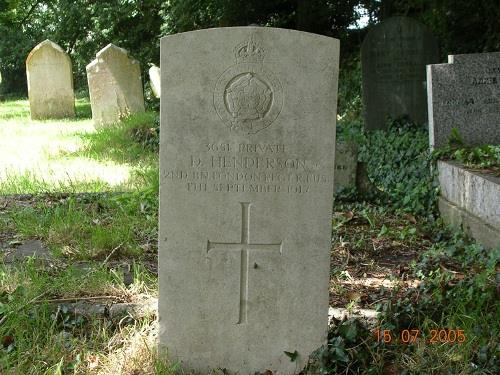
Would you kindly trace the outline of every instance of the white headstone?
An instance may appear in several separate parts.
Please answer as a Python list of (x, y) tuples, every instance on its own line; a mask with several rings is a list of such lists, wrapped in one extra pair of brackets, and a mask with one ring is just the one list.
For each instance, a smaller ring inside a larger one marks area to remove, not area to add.
[[(206, 374), (209, 368), (224, 368), (231, 374), (252, 374), (269, 370), (276, 374), (295, 374), (303, 368), (311, 352), (326, 342), (331, 231), (339, 43), (336, 39), (292, 30), (252, 27), (237, 27), (196, 31), (164, 37), (161, 41), (162, 86), (161, 107), (159, 279), (160, 344), (174, 361), (180, 361), (184, 367)], [(293, 363), (284, 351), (299, 354)]]
[(139, 62), (131, 58), (126, 50), (118, 47), (112, 44), (109, 44), (96, 54), (96, 59), (86, 66), (92, 113), (92, 118), (97, 126), (114, 123), (132, 114), (145, 111), (144, 102), (143, 89)]
[(160, 98), (161, 96), (161, 79), (160, 68), (154, 65), (150, 67), (149, 72), (150, 83), (152, 91), (156, 98)]
[(29, 54), (26, 60), (26, 67), (31, 119), (44, 119), (74, 117), (75, 111), (72, 70), (72, 64), (69, 55), (57, 44), (49, 40), (45, 40), (36, 46)]
[(447, 64), (436, 64), (427, 66), (427, 86), (428, 96), (430, 148), (437, 148), (447, 145), (454, 127), (457, 131), (463, 142), (467, 145), (500, 144), (500, 52), (458, 55), (449, 55)]

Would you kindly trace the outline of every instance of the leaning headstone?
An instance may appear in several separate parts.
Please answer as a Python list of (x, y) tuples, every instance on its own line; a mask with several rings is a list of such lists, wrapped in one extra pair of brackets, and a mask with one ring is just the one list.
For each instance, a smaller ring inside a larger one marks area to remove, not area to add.
[(96, 59), (86, 66), (93, 121), (98, 126), (114, 123), (132, 114), (145, 111), (143, 89), (139, 62), (130, 57), (127, 51), (112, 44), (109, 44), (96, 54)]
[(369, 130), (385, 129), (388, 117), (396, 118), (402, 116), (408, 116), (413, 122), (422, 123), (427, 122), (427, 104), (425, 82), (425, 65), (439, 62), (438, 47), (436, 39), (424, 26), (417, 21), (406, 17), (394, 17), (385, 20), (373, 28), (364, 39), (361, 50), (363, 96), (365, 128)]
[[(161, 38), (162, 87), (161, 106), (160, 195), (159, 294), (160, 346), (167, 349), (171, 360), (179, 361), (184, 368), (207, 374), (209, 368), (222, 368), (229, 373), (252, 374), (268, 370), (275, 374), (296, 374), (303, 368), (312, 352), (326, 342), (328, 311), (329, 258), (331, 243), (331, 229), (339, 41), (332, 38), (290, 30), (253, 27), (236, 27), (189, 32)], [(285, 352), (296, 358), (293, 362)]]
[(357, 152), (357, 148), (356, 144), (348, 142), (343, 142), (339, 141), (336, 145), (335, 156), (335, 182), (335, 191), (337, 192), (344, 189), (356, 187)]
[(33, 48), (26, 60), (26, 68), (29, 100), (31, 116), (32, 119), (51, 119), (75, 117), (75, 109), (72, 70), (72, 65), (70, 57), (59, 45), (49, 40), (45, 40)]
[(436, 64), (427, 66), (427, 81), (429, 116), (429, 132), (431, 149), (446, 146), (450, 138), (457, 135), (467, 145), (500, 144), (500, 52), (458, 55), (449, 55), (447, 64)]
[(161, 96), (161, 81), (160, 68), (154, 65), (150, 67), (149, 72), (150, 83), (152, 91), (156, 98), (160, 98)]

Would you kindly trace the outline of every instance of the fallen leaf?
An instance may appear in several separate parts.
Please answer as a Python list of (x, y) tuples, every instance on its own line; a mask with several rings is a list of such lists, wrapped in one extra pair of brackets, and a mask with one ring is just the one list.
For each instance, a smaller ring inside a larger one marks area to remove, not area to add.
[(352, 220), (354, 218), (354, 214), (353, 211), (346, 211), (348, 212), (344, 212), (343, 215), (347, 220), (348, 221)]
[(417, 220), (416, 219), (413, 215), (409, 214), (406, 215), (407, 220), (413, 224), (417, 224)]
[(361, 300), (362, 296), (359, 292), (349, 292), (347, 295), (350, 301), (357, 301)]
[(74, 255), (75, 253), (71, 247), (67, 245), (65, 245), (62, 249), (62, 253), (65, 255)]
[(10, 345), (14, 343), (14, 337), (10, 335), (6, 335), (2, 337), (1, 342), (3, 347), (6, 348)]

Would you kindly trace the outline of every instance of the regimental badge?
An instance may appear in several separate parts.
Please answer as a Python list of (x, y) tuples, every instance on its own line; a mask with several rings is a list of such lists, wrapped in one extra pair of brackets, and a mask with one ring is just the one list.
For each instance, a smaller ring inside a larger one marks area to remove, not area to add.
[(273, 73), (263, 67), (265, 52), (264, 48), (259, 45), (251, 35), (248, 40), (237, 45), (234, 49), (236, 64), (226, 70), (217, 81), (214, 93), (214, 106), (218, 115), (231, 130), (249, 134), (254, 134), (270, 126), (278, 117), (283, 105), (283, 96), (282, 87), (279, 81)]

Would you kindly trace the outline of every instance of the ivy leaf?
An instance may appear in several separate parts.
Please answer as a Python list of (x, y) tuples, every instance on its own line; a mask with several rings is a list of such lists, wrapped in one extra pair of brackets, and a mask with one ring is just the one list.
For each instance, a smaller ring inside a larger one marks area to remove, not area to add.
[(335, 349), (335, 355), (338, 360), (345, 363), (349, 362), (349, 358), (343, 348), (339, 347), (338, 347), (336, 348)]
[(290, 358), (291, 362), (297, 361), (296, 360), (298, 356), (298, 353), (296, 349), (292, 354), (292, 352), (284, 351), (284, 354)]

